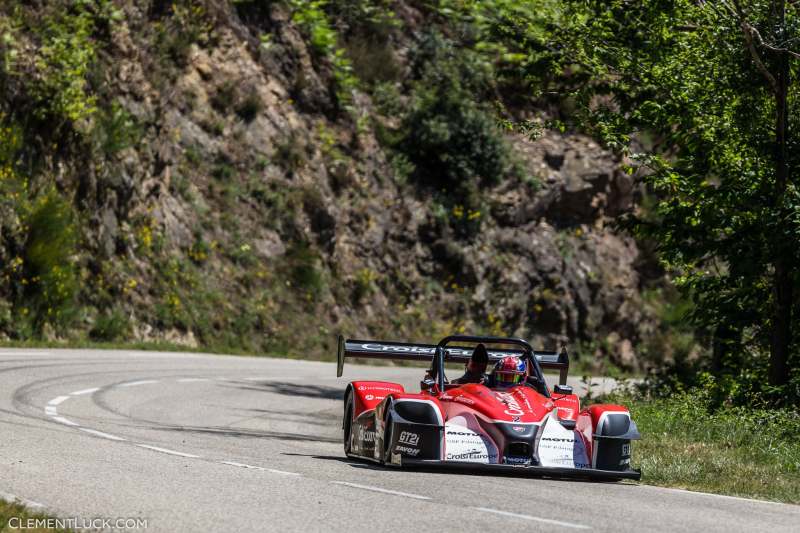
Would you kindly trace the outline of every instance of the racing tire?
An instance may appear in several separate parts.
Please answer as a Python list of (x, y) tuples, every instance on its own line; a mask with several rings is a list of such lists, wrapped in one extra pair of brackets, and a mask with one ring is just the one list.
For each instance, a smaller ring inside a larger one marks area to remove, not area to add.
[(393, 435), (393, 422), (390, 415), (387, 409), (387, 414), (385, 420), (384, 427), (383, 444), (383, 448), (381, 456), (381, 460), (383, 464), (391, 464), (390, 449), (392, 439)]
[(343, 430), (344, 428), (343, 441), (344, 451), (346, 455), (351, 455), (351, 438), (353, 418), (353, 402), (352, 393), (348, 392), (345, 402), (345, 406), (343, 418)]

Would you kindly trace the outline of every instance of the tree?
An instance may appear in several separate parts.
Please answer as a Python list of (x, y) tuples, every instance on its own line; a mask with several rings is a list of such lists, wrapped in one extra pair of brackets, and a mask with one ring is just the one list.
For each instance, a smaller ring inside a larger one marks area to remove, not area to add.
[(759, 381), (766, 377), (773, 393), (787, 394), (797, 356), (792, 333), (797, 321), (796, 304), (797, 264), (800, 235), (800, 202), (796, 182), (800, 164), (794, 127), (800, 118), (794, 105), (800, 93), (794, 81), (800, 49), (797, 7), (782, 0), (741, 1), (653, 0), (574, 0), (567, 3), (569, 24), (556, 31), (553, 41), (564, 75), (573, 79), (572, 97), (581, 104), (578, 118), (611, 146), (640, 164), (639, 171), (657, 199), (654, 210), (632, 220), (634, 229), (658, 242), (662, 258), (671, 270), (680, 274), (675, 280), (696, 302), (693, 321), (714, 335), (715, 368), (733, 375), (756, 364)]

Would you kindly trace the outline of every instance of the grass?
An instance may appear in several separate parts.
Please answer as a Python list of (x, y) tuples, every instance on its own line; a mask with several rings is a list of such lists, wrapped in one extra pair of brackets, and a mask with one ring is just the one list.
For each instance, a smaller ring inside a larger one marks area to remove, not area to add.
[[(25, 522), (30, 519), (45, 519), (52, 518), (37, 512), (32, 512), (20, 504), (7, 502), (0, 499), (0, 533), (4, 533), (21, 530), (19, 526), (23, 526), (25, 531), (31, 533), (54, 533), (71, 531), (64, 529), (54, 529), (37, 527), (28, 529)], [(12, 518), (19, 519), (19, 524), (13, 523), (14, 528), (9, 526), (9, 522)]]
[(770, 410), (724, 407), (714, 410), (710, 408), (701, 390), (696, 393), (684, 393), (667, 398), (651, 399), (640, 399), (627, 395), (612, 395), (608, 400), (628, 406), (643, 438), (634, 444), (633, 458), (634, 466), (643, 470), (642, 482), (647, 484), (790, 503), (800, 503), (800, 442), (796, 439), (800, 431), (800, 412), (789, 410)]

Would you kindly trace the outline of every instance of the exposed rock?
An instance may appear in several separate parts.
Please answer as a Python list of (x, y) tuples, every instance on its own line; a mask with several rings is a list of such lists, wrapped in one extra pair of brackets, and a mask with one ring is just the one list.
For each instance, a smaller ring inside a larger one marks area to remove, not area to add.
[(259, 256), (265, 259), (269, 259), (281, 256), (285, 253), (286, 249), (284, 244), (277, 233), (268, 229), (264, 234), (263, 238), (255, 239), (253, 242), (254, 247)]
[[(637, 197), (633, 179), (622, 171), (620, 161), (583, 134), (547, 132), (535, 142), (516, 135), (508, 137), (528, 177), (480, 189), (483, 208), (475, 231), (466, 236), (453, 229), (441, 209), (425, 191), (396, 179), (391, 152), (383, 147), (371, 118), (376, 110), (366, 91), (355, 91), (347, 111), (340, 108), (330, 61), (320, 59), (281, 3), (272, 3), (252, 18), (240, 17), (229, 3), (213, 3), (213, 33), (186, 48), (186, 62), (165, 65), (149, 29), (164, 15), (129, 1), (107, 61), (107, 92), (136, 122), (141, 134), (135, 143), (104, 159), (76, 161), (77, 204), (86, 215), (84, 263), (103, 263), (86, 283), (96, 283), (129, 317), (135, 339), (164, 340), (194, 347), (233, 337), (254, 349), (326, 354), (334, 332), (411, 340), (463, 330), (525, 336), (549, 349), (565, 343), (604, 344), (616, 362), (632, 369), (639, 365), (635, 348), (652, 330), (652, 318), (641, 303), (636, 242), (609, 227), (613, 217), (631, 210)], [(398, 1), (395, 14), (407, 24), (420, 24), (424, 15), (412, 4)], [(403, 71), (410, 42), (401, 42), (395, 54)], [(261, 46), (259, 36), (269, 31), (270, 47)], [(0, 260), (13, 257), (0, 245)]]

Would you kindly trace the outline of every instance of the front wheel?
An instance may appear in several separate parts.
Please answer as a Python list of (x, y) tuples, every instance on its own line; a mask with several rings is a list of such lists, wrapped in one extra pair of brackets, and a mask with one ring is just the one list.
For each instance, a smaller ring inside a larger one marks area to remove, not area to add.
[(382, 461), (385, 465), (391, 463), (391, 445), (393, 434), (393, 423), (390, 414), (387, 414), (385, 420), (384, 426), (383, 445)]
[(344, 431), (343, 438), (344, 451), (346, 455), (351, 454), (351, 437), (353, 417), (353, 404), (352, 393), (348, 393), (345, 403), (345, 406), (343, 418), (343, 427)]

